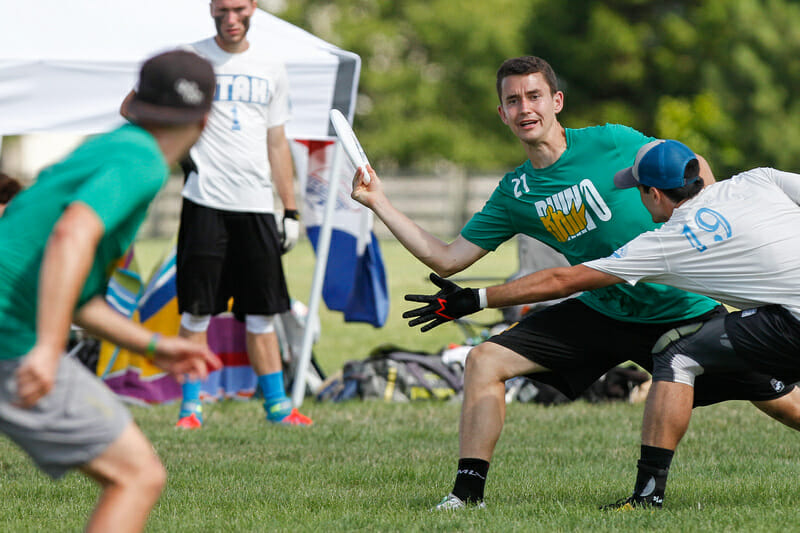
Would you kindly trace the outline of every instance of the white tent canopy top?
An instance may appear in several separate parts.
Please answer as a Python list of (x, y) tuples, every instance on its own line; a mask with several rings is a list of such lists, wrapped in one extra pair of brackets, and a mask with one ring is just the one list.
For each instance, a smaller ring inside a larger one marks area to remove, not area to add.
[[(121, 101), (134, 85), (142, 62), (155, 53), (209, 37), (215, 32), (207, 0), (120, 0), (109, 2), (94, 0), (38, 0), (0, 4), (0, 136), (38, 132), (69, 132), (86, 134), (109, 130), (123, 122), (118, 112)], [(257, 10), (252, 19), (248, 37), (254, 46), (273, 51), (275, 57), (286, 64), (289, 76), (293, 118), (287, 125), (287, 134), (294, 139), (327, 139), (333, 137), (328, 118), (328, 109), (337, 108), (352, 120), (361, 60), (357, 55), (342, 50), (262, 10)]]

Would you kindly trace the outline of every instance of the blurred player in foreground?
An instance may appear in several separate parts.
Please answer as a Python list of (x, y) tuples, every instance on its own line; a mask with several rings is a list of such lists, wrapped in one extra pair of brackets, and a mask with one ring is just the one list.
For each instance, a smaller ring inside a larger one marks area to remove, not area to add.
[[(610, 255), (615, 249), (642, 233), (657, 227), (634, 191), (615, 189), (612, 178), (619, 169), (629, 166), (639, 148), (654, 139), (628, 127), (613, 124), (578, 129), (564, 128), (556, 118), (564, 104), (564, 94), (558, 90), (556, 76), (549, 64), (540, 58), (530, 56), (506, 60), (498, 70), (496, 83), (500, 118), (521, 142), (528, 160), (503, 178), (482, 210), (471, 218), (454, 241), (446, 244), (428, 233), (390, 204), (373, 169), (370, 184), (365, 186), (356, 172), (352, 197), (371, 208), (410, 252), (442, 277), (462, 270), (519, 233), (524, 233), (562, 253), (572, 265)], [(590, 291), (528, 315), (516, 326), (471, 349), (465, 368), (465, 390), (459, 430), (459, 459), (454, 487), (436, 508), (459, 509), (471, 502), (482, 507), (489, 462), (503, 427), (505, 415), (505, 380), (537, 372), (536, 379), (554, 386), (573, 399), (611, 368), (630, 359), (648, 369), (652, 368), (651, 348), (663, 333), (684, 323), (705, 320), (725, 311), (714, 300), (661, 285), (644, 283), (633, 286), (616, 286)], [(800, 429), (800, 392), (755, 371), (733, 375), (702, 377), (698, 382), (695, 405), (706, 405), (732, 399), (749, 399), (764, 411)], [(699, 158), (701, 176), (711, 184), (714, 178), (705, 160)]]
[(427, 323), (432, 326), (486, 307), (498, 307), (540, 301), (617, 284), (659, 283), (710, 296), (742, 310), (669, 331), (655, 344), (653, 382), (645, 409), (642, 433), (642, 453), (633, 495), (603, 508), (662, 507), (668, 471), (674, 451), (687, 429), (691, 415), (695, 380), (699, 375), (752, 370), (764, 371), (790, 383), (800, 380), (800, 179), (800, 175), (759, 167), (705, 188), (698, 175), (697, 157), (685, 145), (671, 140), (650, 142), (639, 150), (634, 166), (619, 172), (614, 179), (618, 188), (638, 188), (642, 202), (656, 222), (665, 222), (660, 228), (638, 236), (610, 256), (574, 266), (543, 270), (503, 285), (482, 289), (460, 288), (450, 282), (434, 278), (442, 290), (434, 296), (408, 295), (407, 300), (426, 302), (426, 306), (404, 313), (412, 325)]
[(92, 334), (151, 357), (155, 364), (176, 376), (205, 377), (208, 367), (220, 367), (220, 361), (205, 346), (177, 337), (162, 337), (123, 317), (106, 304), (104, 294), (112, 268), (132, 243), (151, 201), (167, 180), (170, 166), (183, 157), (204, 128), (216, 85), (210, 64), (196, 55), (181, 51), (162, 54), (147, 61), (142, 67), (137, 91), (126, 102), (130, 124), (86, 141), (64, 160), (42, 171), (34, 184), (14, 198), (0, 221), (0, 371), (0, 430), (26, 451), (41, 470), (56, 479), (76, 467), (102, 486), (99, 500), (86, 529), (90, 531), (141, 531), (164, 485), (166, 473), (152, 447), (117, 397), (78, 361), (63, 355), (72, 321)]

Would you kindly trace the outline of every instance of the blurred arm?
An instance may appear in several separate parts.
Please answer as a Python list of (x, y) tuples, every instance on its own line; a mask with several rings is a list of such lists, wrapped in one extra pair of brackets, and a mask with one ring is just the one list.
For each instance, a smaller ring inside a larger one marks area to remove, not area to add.
[(61, 353), (66, 345), (75, 307), (79, 296), (94, 260), (96, 247), (104, 231), (103, 223), (94, 211), (83, 203), (76, 202), (67, 207), (52, 231), (45, 250), (40, 272), (37, 319), (37, 345)]
[(37, 299), (36, 342), (32, 349), (25, 355), (16, 371), (17, 394), (20, 404), (24, 407), (34, 406), (43, 396), (49, 393), (54, 385), (60, 357), (66, 347), (75, 306), (94, 259), (96, 246), (104, 231), (103, 224), (94, 211), (83, 203), (76, 202), (68, 206), (53, 228), (45, 248), (39, 274), (39, 285)]
[(104, 297), (98, 296), (93, 298), (77, 310), (74, 318), (74, 322), (93, 336), (106, 340), (123, 348), (139, 354), (144, 354), (152, 337), (153, 333), (137, 323), (130, 320), (109, 306)]
[(109, 341), (133, 352), (141, 354), (146, 354), (151, 341), (155, 340), (153, 359), (153, 363), (172, 374), (181, 383), (186, 377), (193, 380), (206, 378), (209, 370), (221, 369), (222, 364), (220, 359), (204, 345), (179, 337), (169, 336), (155, 337), (153, 332), (126, 318), (108, 305), (103, 297), (98, 296), (92, 299), (80, 308), (76, 314), (75, 322), (92, 335)]

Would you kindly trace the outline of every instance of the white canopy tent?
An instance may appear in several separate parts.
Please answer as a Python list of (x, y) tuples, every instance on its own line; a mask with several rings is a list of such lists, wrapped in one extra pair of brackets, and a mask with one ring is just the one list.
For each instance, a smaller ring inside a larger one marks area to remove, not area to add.
[[(211, 36), (215, 31), (208, 0), (119, 0), (108, 2), (97, 0), (37, 0), (0, 4), (0, 136), (45, 132), (95, 133), (109, 130), (124, 122), (119, 113), (120, 103), (135, 84), (141, 63), (155, 53)], [(275, 57), (287, 65), (293, 118), (287, 125), (287, 134), (291, 139), (312, 140), (335, 139), (335, 134), (329, 121), (329, 110), (336, 108), (352, 121), (360, 69), (360, 59), (357, 55), (340, 49), (262, 10), (257, 10), (252, 19), (248, 38), (254, 46), (271, 50)], [(338, 180), (332, 179), (318, 247), (318, 259), (309, 300), (309, 323), (318, 312), (331, 232), (330, 221)], [(306, 328), (294, 394), (296, 404), (300, 405), (311, 354), (312, 328)], [(336, 177), (342, 159), (338, 148), (329, 170)]]
[[(154, 53), (211, 36), (215, 31), (208, 0), (118, 0), (111, 2), (96, 0), (37, 0), (33, 2), (0, 3), (0, 136), (38, 132), (94, 133), (111, 129), (122, 122), (118, 112), (121, 101), (134, 85), (141, 63)], [(288, 136), (297, 139), (324, 139), (332, 137), (328, 117), (329, 109), (336, 108), (352, 119), (361, 59), (356, 55), (342, 50), (262, 10), (256, 10), (248, 36), (254, 45), (271, 50), (276, 58), (287, 63), (294, 117), (287, 127)]]

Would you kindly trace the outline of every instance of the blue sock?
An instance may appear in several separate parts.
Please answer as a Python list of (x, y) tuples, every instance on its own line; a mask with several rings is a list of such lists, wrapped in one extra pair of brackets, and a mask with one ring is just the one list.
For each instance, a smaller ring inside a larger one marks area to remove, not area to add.
[(271, 373), (258, 376), (258, 384), (261, 390), (265, 400), (272, 400), (286, 396), (284, 386), (284, 380), (282, 371)]
[(200, 399), (201, 381), (197, 380), (192, 381), (188, 380), (182, 384), (182, 394), (184, 402), (191, 401), (199, 401)]
[(192, 413), (195, 413), (202, 422), (202, 404), (200, 400), (201, 381), (196, 380), (194, 381), (187, 381), (182, 384), (182, 399), (181, 410), (179, 414), (179, 419), (188, 416)]
[(282, 371), (271, 373), (258, 376), (258, 383), (264, 397), (264, 408), (270, 421), (279, 421), (286, 417), (291, 411), (291, 402), (287, 396), (285, 391)]

